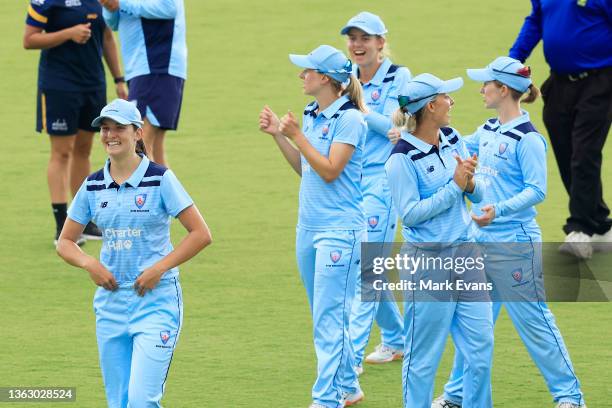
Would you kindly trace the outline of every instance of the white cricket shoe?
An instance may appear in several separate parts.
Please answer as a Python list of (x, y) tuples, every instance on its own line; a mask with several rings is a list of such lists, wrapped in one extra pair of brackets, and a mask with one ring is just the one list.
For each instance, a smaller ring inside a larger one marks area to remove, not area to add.
[(354, 406), (355, 405), (364, 400), (365, 396), (362, 390), (358, 389), (355, 393), (345, 393), (343, 396), (345, 402), (344, 403), (344, 407)]
[(612, 228), (607, 233), (603, 234), (595, 234), (591, 237), (591, 241), (592, 245), (594, 251), (599, 252), (612, 252)]
[(591, 241), (591, 237), (586, 234), (582, 232), (576, 231), (572, 231), (567, 235), (563, 244), (559, 248), (560, 252), (575, 256), (576, 258), (583, 259), (591, 259), (593, 251), (593, 247)]
[(363, 366), (355, 366), (354, 369), (358, 377), (359, 376), (364, 372)]
[(580, 405), (569, 402), (559, 402), (561, 403), (557, 404), (556, 408), (587, 408), (586, 405)]
[(431, 408), (461, 408), (461, 405), (458, 405), (452, 402), (445, 399), (444, 395), (441, 395), (432, 402)]
[(375, 351), (370, 354), (365, 358), (365, 362), (371, 364), (381, 364), (391, 362), (395, 360), (399, 360), (403, 358), (403, 350), (395, 350), (383, 344), (379, 344), (375, 349)]

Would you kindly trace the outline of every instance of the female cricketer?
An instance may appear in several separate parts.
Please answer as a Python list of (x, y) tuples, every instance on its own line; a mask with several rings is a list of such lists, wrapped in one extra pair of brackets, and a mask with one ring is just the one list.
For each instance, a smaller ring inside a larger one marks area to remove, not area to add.
[[(493, 315), (496, 320), (503, 304), (529, 353), (541, 372), (558, 408), (576, 408), (584, 406), (583, 395), (567, 350), (552, 313), (539, 293), (538, 282), (542, 283), (541, 256), (541, 231), (535, 219), (536, 213), (535, 206), (544, 200), (546, 193), (546, 141), (530, 121), (529, 114), (521, 109), (520, 102), (531, 103), (537, 98), (539, 91), (532, 83), (530, 69), (517, 60), (507, 57), (499, 57), (483, 69), (470, 69), (466, 72), (471, 79), (484, 83), (480, 91), (487, 109), (495, 109), (498, 116), (488, 120), (471, 135), (464, 138), (469, 150), (478, 154), (480, 160), (478, 172), (488, 185), (480, 205), (474, 206), (472, 216), (478, 226), (473, 228), (476, 242), (491, 243), (491, 252), (507, 243), (503, 249), (506, 259), (513, 247), (520, 249), (519, 253), (529, 253), (525, 259), (517, 258), (510, 270), (500, 270), (494, 263), (491, 267), (495, 274), (491, 279), (499, 282), (503, 290), (514, 292), (493, 303)], [(445, 388), (444, 395), (436, 400), (435, 407), (460, 407), (464, 398), (463, 385), (464, 358), (457, 352), (452, 374)], [(521, 97), (528, 92), (527, 96), (521, 101)]]
[[(437, 257), (461, 254), (475, 257), (470, 252), (463, 254), (465, 244), (469, 243), (468, 230), (471, 220), (463, 197), (467, 196), (472, 202), (478, 202), (482, 195), (483, 184), (473, 176), (477, 162), (477, 156), (471, 157), (457, 131), (448, 127), (453, 99), (447, 94), (460, 88), (464, 82), (459, 77), (445, 82), (430, 74), (422, 74), (415, 77), (406, 85), (398, 99), (400, 108), (394, 115), (394, 124), (403, 131), (385, 166), (393, 201), (402, 223), (402, 234), (411, 257), (415, 259), (433, 256), (427, 248), (433, 245)], [(421, 299), (412, 291), (405, 294), (404, 328), (405, 338), (403, 369), (403, 399), (405, 408), (431, 408), (435, 373), (450, 333), (458, 349), (466, 356), (464, 386), (470, 398), (464, 401), (464, 408), (492, 408), (490, 374), (493, 345), (493, 321), (490, 301), (473, 298), (471, 293), (459, 291), (455, 297), (440, 298), (434, 294), (432, 299)], [(450, 275), (450, 272), (425, 267), (413, 272), (408, 278), (417, 284)], [(476, 283), (484, 281), (484, 271), (472, 270), (468, 279)]]
[(260, 130), (271, 135), (292, 168), (301, 176), (298, 223), (296, 233), (296, 253), (299, 271), (309, 300), (313, 321), (314, 343), (318, 361), (317, 378), (312, 389), (312, 408), (338, 408), (357, 404), (363, 397), (353, 366), (353, 350), (349, 332), (349, 319), (360, 262), (360, 244), (365, 238), (365, 223), (361, 185), (362, 158), (367, 128), (362, 115), (365, 110), (360, 83), (352, 74), (352, 63), (339, 50), (323, 44), (307, 55), (290, 55), (290, 60), (304, 71), (300, 72), (305, 94), (315, 97), (315, 101), (306, 106), (301, 131), (294, 115), (290, 112), (280, 120), (268, 106), (264, 107), (259, 118)]
[[(91, 126), (101, 126), (101, 141), (109, 157), (104, 168), (90, 175), (82, 185), (68, 211), (68, 218), (61, 233), (57, 249), (59, 255), (70, 264), (87, 270), (95, 284), (99, 286), (94, 298), (94, 305), (99, 356), (108, 404), (111, 408), (160, 407), (170, 365), (181, 329), (183, 312), (182, 293), (178, 278), (178, 265), (190, 259), (211, 242), (211, 235), (202, 216), (172, 171), (150, 161), (145, 154), (142, 138), (142, 122), (137, 107), (128, 101), (118, 99), (105, 106)], [(84, 253), (75, 243), (84, 227), (92, 219), (103, 229), (104, 239), (99, 260)], [(170, 240), (170, 216), (178, 218), (188, 233), (175, 249)]]
[[(387, 139), (387, 133), (392, 127), (391, 115), (398, 107), (398, 92), (410, 79), (410, 71), (406, 68), (394, 64), (385, 55), (387, 29), (380, 17), (368, 12), (361, 12), (350, 19), (340, 32), (347, 37), (347, 46), (350, 56), (355, 63), (354, 72), (362, 84), (365, 102), (369, 111), (363, 115), (368, 125), (363, 161), (363, 175), (362, 184), (364, 207), (367, 223), (367, 242), (393, 242), (396, 230), (397, 216), (392, 206), (384, 165), (394, 145)], [(357, 290), (350, 322), (351, 338), (354, 346), (356, 371), (360, 374), (364, 371), (362, 364), (372, 325), (375, 318), (381, 329), (381, 342), (372, 353), (365, 358), (366, 363), (379, 364), (403, 358), (403, 323), (399, 309), (391, 292), (377, 293), (379, 302), (369, 301), (361, 301), (361, 286), (358, 279)]]
[[(27, 14), (23, 44), (25, 49), (41, 49), (38, 71), (37, 116), (36, 131), (48, 133), (51, 145), (50, 157), (47, 169), (47, 179), (56, 226), (55, 245), (66, 218), (68, 189), (75, 195), (81, 184), (90, 172), (90, 156), (95, 128), (90, 124), (106, 103), (106, 87), (104, 69), (102, 62), (103, 55), (115, 80), (117, 97), (127, 98), (125, 82), (121, 74), (117, 49), (112, 32), (106, 25), (102, 16), (102, 8), (98, 0), (65, 1), (61, 0), (31, 0)], [(90, 222), (84, 230), (84, 237), (90, 239), (101, 239), (101, 231)], [(84, 243), (83, 239), (79, 238), (79, 243)]]

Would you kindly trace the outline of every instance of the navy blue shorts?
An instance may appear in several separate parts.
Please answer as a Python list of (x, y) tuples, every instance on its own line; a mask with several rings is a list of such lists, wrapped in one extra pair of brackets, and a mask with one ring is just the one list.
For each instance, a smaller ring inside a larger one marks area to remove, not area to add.
[(75, 135), (78, 129), (93, 132), (98, 131), (98, 128), (92, 127), (91, 122), (99, 115), (101, 110), (106, 104), (106, 89), (94, 91), (78, 92), (70, 92), (54, 90), (43, 90), (39, 88), (37, 95), (37, 108), (36, 131), (41, 132), (44, 130), (47, 134), (55, 136), (64, 136)]
[(177, 130), (183, 95), (184, 83), (184, 79), (174, 76), (166, 74), (150, 74), (132, 78), (128, 83), (129, 91), (129, 99), (135, 102), (142, 116), (148, 120), (153, 125), (162, 129), (171, 130)]

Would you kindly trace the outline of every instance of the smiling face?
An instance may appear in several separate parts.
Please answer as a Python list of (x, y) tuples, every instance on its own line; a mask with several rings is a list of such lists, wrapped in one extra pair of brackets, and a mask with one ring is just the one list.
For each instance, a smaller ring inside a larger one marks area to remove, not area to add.
[(429, 102), (426, 106), (428, 108), (429, 118), (436, 123), (437, 127), (444, 127), (449, 125), (451, 116), (450, 111), (454, 104), (454, 100), (447, 94), (438, 94), (433, 101)]
[(316, 97), (325, 84), (329, 83), (329, 78), (326, 76), (312, 69), (305, 69), (300, 72), (299, 76), (303, 81), (303, 86), (304, 94)]
[(382, 52), (385, 42), (385, 37), (374, 35), (370, 35), (363, 31), (357, 28), (351, 28), (347, 35), (347, 48), (353, 61), (362, 67), (372, 65), (378, 63), (382, 58)]
[(137, 140), (142, 137), (142, 129), (136, 128), (132, 125), (123, 125), (111, 119), (104, 119), (100, 127), (101, 141), (107, 154), (111, 157), (117, 158), (124, 157), (134, 153)]

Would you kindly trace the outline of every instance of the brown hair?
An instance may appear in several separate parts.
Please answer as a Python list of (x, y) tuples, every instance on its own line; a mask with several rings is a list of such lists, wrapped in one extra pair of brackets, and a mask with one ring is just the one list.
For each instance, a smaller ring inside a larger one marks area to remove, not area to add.
[(334, 88), (337, 92), (341, 92), (341, 95), (348, 95), (349, 100), (363, 113), (369, 112), (365, 104), (363, 97), (363, 90), (361, 84), (357, 78), (351, 73), (349, 80), (349, 84), (343, 90), (342, 84), (336, 80), (330, 77), (331, 83)]
[[(540, 96), (541, 92), (534, 84), (530, 84), (528, 90), (528, 94), (522, 99), (520, 99), (525, 93), (523, 93), (510, 87), (506, 85), (506, 87), (510, 90), (511, 96), (515, 101), (520, 101), (522, 103), (532, 103)], [(495, 80), (494, 82), (498, 88), (500, 88), (505, 85), (499, 81)]]
[[(135, 152), (138, 154), (147, 155), (146, 148), (144, 142), (142, 138), (141, 138), (136, 141)], [(139, 127), (135, 125), (132, 125), (134, 129), (134, 131), (138, 131), (136, 130), (140, 128)]]

